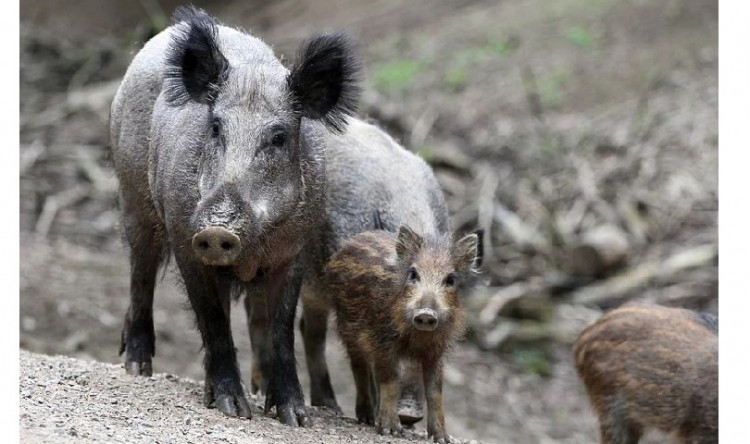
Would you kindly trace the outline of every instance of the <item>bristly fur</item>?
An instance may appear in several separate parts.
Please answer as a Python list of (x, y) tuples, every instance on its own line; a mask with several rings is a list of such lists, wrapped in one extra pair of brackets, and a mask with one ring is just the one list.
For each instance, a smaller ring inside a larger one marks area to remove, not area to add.
[(213, 99), (224, 80), (229, 66), (228, 62), (219, 49), (217, 39), (217, 22), (204, 11), (193, 6), (181, 6), (176, 9), (171, 19), (173, 26), (184, 22), (187, 26), (179, 26), (174, 29), (173, 40), (166, 55), (165, 86), (165, 92), (168, 102), (177, 105), (183, 104), (189, 99), (202, 103), (210, 103)]
[(316, 36), (306, 41), (299, 50), (296, 63), (288, 78), (289, 89), (302, 115), (312, 119), (320, 119), (328, 129), (341, 134), (347, 125), (346, 117), (355, 115), (358, 109), (361, 88), (360, 84), (362, 64), (357, 43), (347, 34), (338, 32)]

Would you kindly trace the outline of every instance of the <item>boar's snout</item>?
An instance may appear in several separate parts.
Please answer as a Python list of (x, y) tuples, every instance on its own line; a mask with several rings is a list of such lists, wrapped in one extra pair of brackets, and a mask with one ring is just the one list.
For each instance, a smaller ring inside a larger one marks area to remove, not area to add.
[(219, 227), (208, 227), (193, 236), (192, 243), (192, 247), (195, 253), (205, 265), (216, 266), (224, 266), (233, 264), (240, 252), (241, 248), (241, 242), (239, 237), (225, 228)]
[(422, 331), (433, 331), (437, 328), (438, 324), (438, 320), (437, 313), (432, 309), (426, 308), (424, 309), (420, 309), (416, 311), (412, 319), (412, 322), (415, 328)]

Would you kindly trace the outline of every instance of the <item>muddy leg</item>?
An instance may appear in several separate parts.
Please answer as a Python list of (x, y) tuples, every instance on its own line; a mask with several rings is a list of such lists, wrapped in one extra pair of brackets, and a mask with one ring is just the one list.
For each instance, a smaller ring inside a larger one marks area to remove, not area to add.
[(247, 321), (253, 356), (251, 374), (251, 393), (255, 394), (259, 393), (265, 393), (271, 369), (271, 354), (270, 347), (268, 310), (266, 298), (262, 291), (254, 284), (246, 286), (246, 294), (244, 302), (247, 317)]
[(400, 398), (398, 404), (398, 414), (402, 424), (408, 426), (413, 424), (423, 419), (424, 415), (423, 403), (424, 397), (424, 389), (421, 364), (413, 361), (403, 361), (400, 366)]
[(120, 354), (126, 352), (125, 365), (127, 374), (152, 376), (152, 358), (155, 354), (155, 339), (153, 319), (153, 299), (156, 277), (161, 260), (163, 245), (163, 240), (155, 231), (153, 225), (132, 215), (127, 215), (123, 220), (126, 238), (130, 247), (131, 276), (130, 283), (130, 305), (124, 321), (121, 338)]
[(403, 435), (403, 430), (397, 412), (397, 406), (399, 394), (398, 367), (398, 361), (389, 357), (384, 357), (381, 359), (377, 359), (374, 365), (375, 369), (375, 377), (378, 386), (379, 402), (377, 426), (378, 426), (378, 433), (382, 435)]
[(327, 327), (329, 308), (325, 302), (325, 298), (315, 294), (305, 286), (302, 291), (303, 303), (303, 309), (300, 327), (304, 342), (306, 360), (310, 377), (311, 405), (328, 407), (341, 414), (341, 410), (336, 401), (331, 383), (325, 355)]
[(423, 363), (424, 384), (425, 388), (428, 411), (428, 422), (427, 427), (428, 435), (432, 437), (435, 442), (443, 444), (451, 442), (445, 429), (445, 425), (443, 407), (442, 384), (443, 372), (442, 363), (439, 361), (432, 363)]

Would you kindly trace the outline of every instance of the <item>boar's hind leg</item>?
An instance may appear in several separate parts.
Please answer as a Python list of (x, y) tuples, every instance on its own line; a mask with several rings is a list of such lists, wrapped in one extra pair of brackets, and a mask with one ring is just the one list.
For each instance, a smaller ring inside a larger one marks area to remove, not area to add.
[(329, 309), (325, 302), (324, 296), (312, 292), (314, 291), (306, 286), (302, 290), (303, 304), (303, 312), (300, 327), (304, 342), (306, 360), (310, 377), (310, 383), (311, 405), (327, 407), (339, 413), (342, 412), (336, 401), (330, 378), (325, 356), (327, 325)]
[(276, 413), (279, 420), (286, 425), (298, 426), (307, 426), (311, 424), (311, 420), (308, 415), (304, 403), (304, 399), (296, 370), (296, 364), (294, 350), (294, 319), (302, 281), (300, 271), (292, 270), (289, 265), (270, 271), (265, 275), (266, 295), (269, 316), (272, 348), (272, 371), (270, 376), (266, 395), (265, 408), (266, 414), (272, 407), (276, 407)]
[(155, 340), (153, 318), (153, 298), (156, 276), (161, 261), (164, 242), (162, 236), (154, 229), (155, 225), (142, 220), (132, 213), (126, 214), (123, 220), (125, 235), (130, 248), (131, 277), (130, 286), (130, 305), (124, 321), (121, 338), (120, 354), (126, 352), (125, 365), (127, 374), (152, 376), (152, 358), (155, 353)]
[(250, 337), (253, 356), (251, 375), (251, 391), (254, 395), (259, 392), (265, 393), (269, 376), (271, 372), (271, 352), (270, 348), (268, 311), (266, 297), (259, 289), (256, 285), (249, 285), (246, 289), (246, 296), (244, 301), (247, 317), (248, 328)]
[(177, 262), (184, 280), (190, 302), (193, 309), (202, 338), (205, 351), (204, 363), (205, 371), (204, 404), (209, 408), (216, 407), (227, 416), (251, 418), (251, 410), (242, 388), (236, 357), (236, 353), (231, 334), (229, 312), (230, 289), (228, 284), (206, 274), (201, 268), (192, 266), (188, 262), (177, 257)]

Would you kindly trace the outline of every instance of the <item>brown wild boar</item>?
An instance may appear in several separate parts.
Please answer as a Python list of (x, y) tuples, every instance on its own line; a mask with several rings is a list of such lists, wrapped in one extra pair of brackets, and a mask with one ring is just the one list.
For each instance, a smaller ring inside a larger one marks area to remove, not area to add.
[(641, 304), (629, 304), (608, 313), (592, 325), (583, 330), (573, 346), (573, 354), (577, 370), (584, 383), (591, 402), (599, 418), (601, 443), (612, 444), (638, 443), (644, 431), (650, 427), (671, 434), (681, 443), (706, 444), (718, 442), (718, 320), (712, 315), (683, 309)]
[(328, 263), (326, 277), (337, 316), (338, 332), (348, 351), (357, 389), (356, 412), (358, 420), (373, 425), (376, 421), (379, 434), (399, 434), (403, 431), (397, 411), (399, 392), (398, 367), (401, 360), (411, 360), (421, 364), (428, 409), (427, 433), (438, 443), (451, 442), (445, 428), (442, 398), (442, 364), (444, 352), (464, 331), (459, 293), (459, 281), (475, 272), (478, 258), (478, 236), (474, 232), (455, 241), (450, 235), (420, 236), (406, 226), (401, 226), (398, 234), (380, 230), (361, 233), (350, 238)]

